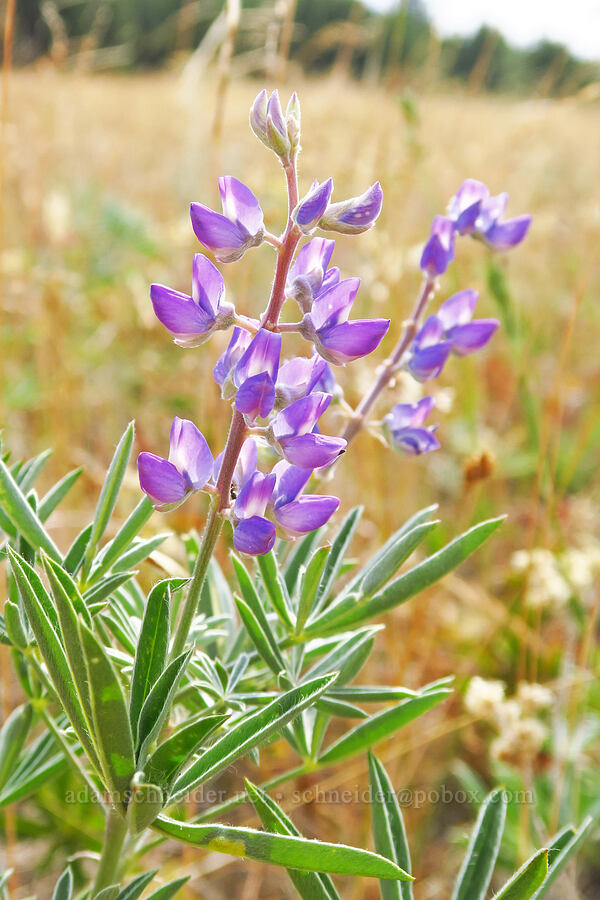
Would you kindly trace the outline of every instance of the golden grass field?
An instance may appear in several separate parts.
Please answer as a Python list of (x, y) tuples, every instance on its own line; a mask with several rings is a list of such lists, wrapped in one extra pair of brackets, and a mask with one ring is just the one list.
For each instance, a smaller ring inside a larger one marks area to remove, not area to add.
[[(513, 551), (541, 546), (558, 553), (600, 541), (597, 468), (600, 443), (600, 104), (582, 98), (525, 101), (454, 93), (410, 97), (401, 92), (324, 79), (295, 84), (302, 102), (304, 151), (300, 163), (301, 189), (332, 174), (338, 198), (359, 193), (379, 178), (386, 198), (378, 226), (364, 237), (339, 239), (334, 260), (347, 275), (363, 278), (354, 314), (392, 317), (390, 335), (378, 358), (391, 348), (419, 288), (418, 256), (432, 220), (467, 175), (510, 193), (509, 214), (533, 213), (534, 223), (526, 244), (493, 262), (483, 247), (464, 240), (439, 292), (442, 299), (463, 286), (480, 289), (479, 315), (503, 317), (504, 325), (486, 351), (469, 360), (451, 360), (436, 386), (442, 451), (423, 459), (404, 459), (364, 433), (336, 469), (335, 486), (345, 510), (360, 502), (366, 509), (355, 552), (365, 554), (418, 508), (439, 501), (442, 523), (430, 548), (482, 518), (507, 512), (504, 529), (455, 575), (389, 616), (366, 679), (414, 687), (453, 671), (458, 677), (455, 697), (380, 750), (395, 785), (427, 791), (452, 782), (455, 759), (467, 761), (489, 785), (493, 782), (489, 730), (465, 710), (462, 698), (466, 681), (475, 674), (507, 680), (509, 694), (520, 679), (549, 683), (568, 726), (600, 713), (599, 697), (587, 690), (600, 662), (593, 631), (598, 592), (588, 591), (579, 620), (564, 609), (542, 615), (529, 611), (509, 563)], [(175, 348), (153, 315), (147, 288), (155, 280), (187, 291), (196, 243), (187, 217), (190, 199), (215, 204), (217, 175), (234, 173), (261, 198), (270, 230), (278, 232), (285, 216), (284, 183), (276, 161), (247, 128), (247, 110), (261, 83), (233, 83), (227, 98), (220, 146), (211, 141), (215, 86), (210, 79), (193, 89), (176, 74), (83, 77), (42, 69), (13, 73), (5, 144), (1, 370), (4, 442), (17, 456), (55, 447), (47, 479), (82, 463), (87, 467), (75, 500), (54, 522), (59, 543), (67, 546), (91, 509), (114, 445), (130, 419), (136, 418), (138, 448), (166, 452), (172, 415), (192, 417), (216, 449), (224, 439), (229, 417), (209, 373), (223, 345), (222, 336), (196, 351)], [(460, 840), (474, 814), (469, 806), (423, 804), (405, 809), (414, 858), (418, 900), (446, 897), (462, 852)], [(195, 872), (186, 897), (253, 900), (294, 896), (285, 874), (211, 855), (199, 858), (188, 848), (166, 868), (174, 873)], [(367, 806), (294, 801), (291, 788), (283, 805), (306, 833), (369, 846)], [(236, 307), (257, 314), (265, 305), (274, 255), (266, 245), (224, 271)], [(149, 530), (202, 528), (204, 509), (193, 501), (166, 519), (155, 514)], [(351, 789), (365, 781), (365, 765), (358, 764), (320, 777), (322, 791)], [(367, 359), (339, 377), (354, 403), (373, 376), (376, 360)], [(514, 825), (519, 859), (530, 851), (528, 809)], [(357, 879), (344, 895), (353, 900), (375, 897), (376, 886)], [(36, 883), (31, 858), (24, 854), (23, 895)], [(263, 758), (264, 769), (282, 766), (277, 744)], [(559, 756), (535, 763), (545, 769), (564, 775)], [(382, 414), (407, 390), (401, 383), (381, 404)], [(140, 490), (132, 468), (127, 498), (132, 506)], [(504, 311), (488, 286), (490, 280), (504, 288)], [(39, 801), (52, 822), (51, 793), (44, 791)], [(482, 480), (477, 478), (482, 453), (489, 464)], [(245, 808), (235, 820), (252, 821)]]

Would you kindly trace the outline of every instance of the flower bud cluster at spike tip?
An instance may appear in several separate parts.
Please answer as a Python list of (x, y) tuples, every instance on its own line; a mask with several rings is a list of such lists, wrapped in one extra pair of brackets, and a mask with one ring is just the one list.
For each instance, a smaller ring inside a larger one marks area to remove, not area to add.
[(184, 348), (196, 347), (202, 343), (217, 329), (227, 329), (233, 324), (235, 311), (233, 305), (224, 301), (225, 287), (221, 274), (207, 257), (197, 253), (193, 258), (192, 279), (192, 292), (190, 296), (159, 284), (153, 284), (149, 292), (156, 316), (170, 333), (175, 343)]
[(436, 426), (425, 427), (424, 423), (434, 407), (435, 402), (432, 397), (425, 397), (416, 404), (396, 404), (383, 420), (383, 430), (394, 449), (409, 455), (421, 455), (439, 449), (440, 445), (435, 435)]
[(270, 97), (264, 88), (256, 98), (250, 110), (250, 126), (261, 142), (284, 161), (289, 160), (300, 148), (300, 105), (296, 92), (292, 94), (284, 115), (277, 89), (273, 91)]
[(304, 316), (300, 329), (304, 337), (314, 342), (317, 352), (325, 359), (335, 365), (342, 365), (370, 354), (379, 344), (389, 329), (390, 320), (378, 319), (348, 321), (349, 314), (361, 281), (357, 278), (346, 279), (318, 294), (309, 313)]
[(247, 249), (261, 244), (264, 237), (264, 222), (263, 213), (257, 198), (247, 186), (232, 176), (219, 177), (219, 185), (223, 214), (219, 214), (202, 204), (193, 202), (190, 207), (192, 226), (198, 240), (213, 253), (221, 263), (233, 262), (241, 258)]
[(330, 204), (325, 211), (319, 223), (319, 227), (325, 230), (346, 234), (358, 234), (366, 231), (373, 226), (381, 211), (383, 199), (383, 193), (380, 183), (376, 182), (361, 195), (347, 200)]
[(486, 185), (474, 179), (466, 179), (448, 204), (448, 216), (436, 216), (433, 221), (429, 238), (425, 245), (421, 258), (420, 269), (431, 278), (444, 274), (454, 256), (456, 236), (469, 235), (486, 243), (493, 250), (507, 250), (520, 244), (528, 232), (531, 222), (531, 216), (525, 215), (501, 222), (508, 200), (507, 192), (491, 197)]
[(418, 381), (426, 381), (437, 377), (441, 372), (451, 351), (460, 356), (465, 356), (484, 348), (500, 325), (497, 319), (471, 319), (479, 296), (475, 290), (464, 290), (449, 298), (439, 309), (437, 313), (429, 316), (417, 334), (412, 346), (407, 368)]

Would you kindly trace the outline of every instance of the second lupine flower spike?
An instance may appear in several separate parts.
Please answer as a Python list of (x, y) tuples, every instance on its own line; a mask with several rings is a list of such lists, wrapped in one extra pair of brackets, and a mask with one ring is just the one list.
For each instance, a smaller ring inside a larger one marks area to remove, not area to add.
[(421, 455), (439, 449), (440, 445), (435, 435), (436, 426), (425, 427), (424, 423), (435, 405), (433, 397), (425, 397), (416, 404), (396, 404), (383, 420), (383, 429), (393, 448), (409, 455)]
[(223, 214), (218, 213), (200, 203), (192, 203), (190, 209), (193, 229), (199, 241), (212, 251), (220, 262), (232, 262), (238, 260), (248, 248), (261, 244), (264, 236), (264, 225), (263, 212), (257, 199), (250, 189), (237, 179), (231, 176), (219, 177), (219, 185)]

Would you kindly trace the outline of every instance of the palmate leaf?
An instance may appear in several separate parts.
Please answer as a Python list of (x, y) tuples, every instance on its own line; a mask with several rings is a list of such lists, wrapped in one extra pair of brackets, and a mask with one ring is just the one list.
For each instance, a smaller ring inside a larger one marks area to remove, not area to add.
[(155, 829), (180, 841), (215, 852), (251, 859), (306, 871), (396, 879), (411, 878), (394, 863), (372, 852), (339, 844), (324, 843), (290, 835), (273, 834), (252, 829), (215, 824), (190, 824), (159, 816), (154, 825)]
[(380, 625), (366, 627), (348, 635), (341, 635), (338, 643), (308, 671), (305, 677), (313, 677), (334, 671), (338, 671), (338, 677), (336, 683), (336, 688), (353, 679), (363, 666), (371, 652), (376, 634), (384, 628)]
[(542, 849), (533, 855), (510, 879), (498, 893), (494, 895), (494, 900), (530, 900), (535, 894), (537, 889), (544, 883), (548, 870), (548, 849)]
[(506, 815), (506, 795), (503, 789), (496, 789), (490, 793), (483, 803), (472, 834), (471, 839), (458, 876), (452, 896), (452, 900), (484, 900), (493, 872), (500, 847)]
[[(394, 861), (410, 875), (411, 869), (410, 853), (401, 810), (392, 784), (387, 773), (381, 763), (369, 751), (369, 774), (374, 837), (376, 850), (381, 855)], [(412, 885), (408, 882), (397, 882), (381, 881), (380, 886), (382, 900), (412, 900), (413, 896)]]
[(226, 768), (235, 760), (248, 754), (252, 749), (260, 746), (273, 737), (304, 709), (313, 704), (322, 693), (332, 684), (336, 677), (335, 674), (310, 680), (299, 686), (280, 695), (273, 701), (235, 726), (219, 739), (177, 779), (173, 788), (172, 801), (180, 799), (200, 784), (206, 781), (218, 772)]
[[(292, 822), (270, 797), (246, 778), (245, 783), (248, 795), (265, 829), (278, 834), (285, 834), (300, 837), (300, 833), (295, 827)], [(303, 872), (296, 869), (287, 869), (288, 873), (302, 900), (339, 900), (339, 896), (331, 880), (328, 875), (316, 872)]]
[(49, 556), (56, 560), (61, 560), (61, 554), (51, 538), (45, 530), (41, 521), (32, 508), (23, 492), (3, 460), (0, 459), (0, 508), (10, 523), (23, 538), (35, 549), (44, 549)]
[(329, 765), (354, 756), (393, 734), (398, 730), (435, 706), (447, 697), (452, 692), (447, 689), (439, 689), (405, 701), (394, 707), (381, 711), (345, 734), (333, 744), (328, 747), (318, 760), (320, 765)]
[(89, 542), (85, 553), (83, 575), (85, 581), (90, 571), (95, 550), (108, 524), (116, 503), (130, 458), (134, 436), (134, 423), (132, 420), (127, 427), (118, 444), (108, 469), (101, 491), (95, 513)]
[(83, 599), (89, 608), (102, 606), (114, 592), (120, 587), (136, 576), (136, 571), (122, 572), (112, 574), (102, 579), (83, 593)]
[(80, 622), (80, 634), (85, 656), (89, 685), (94, 732), (101, 766), (107, 786), (113, 794), (112, 803), (117, 808), (124, 804), (135, 769), (134, 751), (127, 707), (119, 678), (105, 650), (94, 634), (84, 623)]
[(433, 584), (458, 566), (480, 547), (503, 522), (504, 516), (479, 523), (416, 566), (400, 576), (375, 596), (363, 599), (358, 592), (343, 597), (306, 626), (305, 635), (312, 637), (355, 626), (377, 615), (381, 615), (409, 599)]

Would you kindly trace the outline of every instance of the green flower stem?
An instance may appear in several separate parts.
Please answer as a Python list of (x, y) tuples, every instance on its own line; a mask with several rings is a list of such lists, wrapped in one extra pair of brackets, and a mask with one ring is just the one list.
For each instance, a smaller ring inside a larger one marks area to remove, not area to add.
[(123, 859), (123, 847), (127, 834), (127, 823), (123, 816), (115, 810), (111, 810), (108, 814), (106, 821), (105, 837), (99, 864), (95, 879), (89, 896), (93, 897), (103, 889), (113, 884), (118, 883), (120, 870)]
[(421, 318), (435, 287), (435, 280), (426, 275), (423, 282), (410, 318), (405, 322), (402, 334), (391, 356), (381, 365), (379, 373), (371, 388), (358, 405), (341, 434), (348, 444), (352, 441), (364, 426), (366, 420), (372, 408), (379, 396), (389, 383), (400, 366), (415, 337)]

